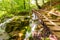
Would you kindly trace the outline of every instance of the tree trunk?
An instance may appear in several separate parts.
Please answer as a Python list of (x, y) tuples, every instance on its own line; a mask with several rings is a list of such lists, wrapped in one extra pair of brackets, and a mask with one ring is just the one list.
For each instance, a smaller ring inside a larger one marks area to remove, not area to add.
[(24, 1), (24, 9), (26, 9), (25, 2), (25, 0)]
[(44, 0), (42, 0), (42, 1), (44, 5)]
[(36, 5), (40, 10), (41, 8), (42, 7), (38, 5), (38, 0), (34, 0), (36, 1)]

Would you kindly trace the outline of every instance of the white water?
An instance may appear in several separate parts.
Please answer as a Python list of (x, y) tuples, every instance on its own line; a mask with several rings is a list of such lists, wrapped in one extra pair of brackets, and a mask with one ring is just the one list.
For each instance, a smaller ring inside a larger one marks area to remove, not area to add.
[(12, 21), (15, 17), (11, 18), (0, 24), (0, 40), (6, 39), (5, 40), (9, 38), (9, 35), (5, 32), (6, 24)]
[(37, 19), (38, 19), (36, 15), (33, 13), (32, 16), (33, 16), (31, 20), (30, 19), (31, 24), (30, 22), (31, 32), (28, 32), (27, 30), (25, 37), (25, 39), (23, 40), (27, 40), (30, 36), (37, 26), (37, 23), (33, 21)]

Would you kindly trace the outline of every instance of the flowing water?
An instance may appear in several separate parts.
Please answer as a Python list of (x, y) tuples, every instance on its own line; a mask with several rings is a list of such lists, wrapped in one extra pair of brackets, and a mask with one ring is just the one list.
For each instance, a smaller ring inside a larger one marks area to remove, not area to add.
[(5, 40), (9, 38), (9, 35), (5, 32), (6, 24), (12, 21), (15, 17), (8, 19), (4, 22), (0, 24), (0, 40)]
[[(9, 39), (9, 35), (5, 32), (6, 24), (12, 21), (15, 17), (11, 18), (0, 24), (0, 40), (6, 39), (4, 40)], [(31, 24), (30, 22), (31, 32), (28, 32), (27, 30), (25, 37), (25, 39), (23, 40), (27, 40), (30, 36), (37, 26), (37, 22), (35, 22), (33, 21), (37, 19), (37, 18), (33, 12), (32, 16), (33, 16), (31, 20), (30, 19)]]
[(28, 32), (27, 30), (25, 37), (25, 39), (23, 40), (26, 40), (30, 37), (32, 33), (35, 29), (37, 26), (37, 22), (34, 22), (34, 20), (38, 19), (36, 15), (33, 13), (32, 16), (33, 16), (31, 20), (30, 19), (31, 24), (30, 22), (31, 32)]

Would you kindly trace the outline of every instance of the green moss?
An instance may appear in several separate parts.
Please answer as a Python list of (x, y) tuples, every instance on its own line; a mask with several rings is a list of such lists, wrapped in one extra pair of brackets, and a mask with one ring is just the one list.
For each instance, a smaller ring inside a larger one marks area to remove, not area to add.
[(60, 10), (60, 4), (56, 5), (55, 4), (55, 9), (56, 7), (59, 12)]
[(52, 19), (57, 19), (58, 16), (52, 15), (51, 14)]
[[(14, 19), (9, 23), (7, 23), (5, 31), (13, 38), (15, 35), (16, 37), (16, 32), (17, 34), (22, 31), (23, 35), (24, 33), (23, 37), (24, 39), (26, 32), (26, 31), (30, 31), (31, 28), (29, 26), (29, 18), (26, 17), (22, 19), (25, 21), (23, 21), (20, 19), (22, 18), (17, 16), (15, 19)], [(12, 38), (8, 39), (10, 40)]]

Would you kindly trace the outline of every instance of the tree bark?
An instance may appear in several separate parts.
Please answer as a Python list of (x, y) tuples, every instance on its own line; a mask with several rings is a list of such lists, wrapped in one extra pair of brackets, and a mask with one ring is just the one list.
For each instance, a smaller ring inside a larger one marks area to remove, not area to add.
[(36, 1), (36, 5), (40, 10), (41, 8), (41, 6), (39, 6), (38, 1), (39, 0), (34, 0)]
[(26, 9), (25, 2), (25, 0), (24, 1), (24, 9)]
[(44, 5), (44, 0), (42, 0), (42, 1)]

